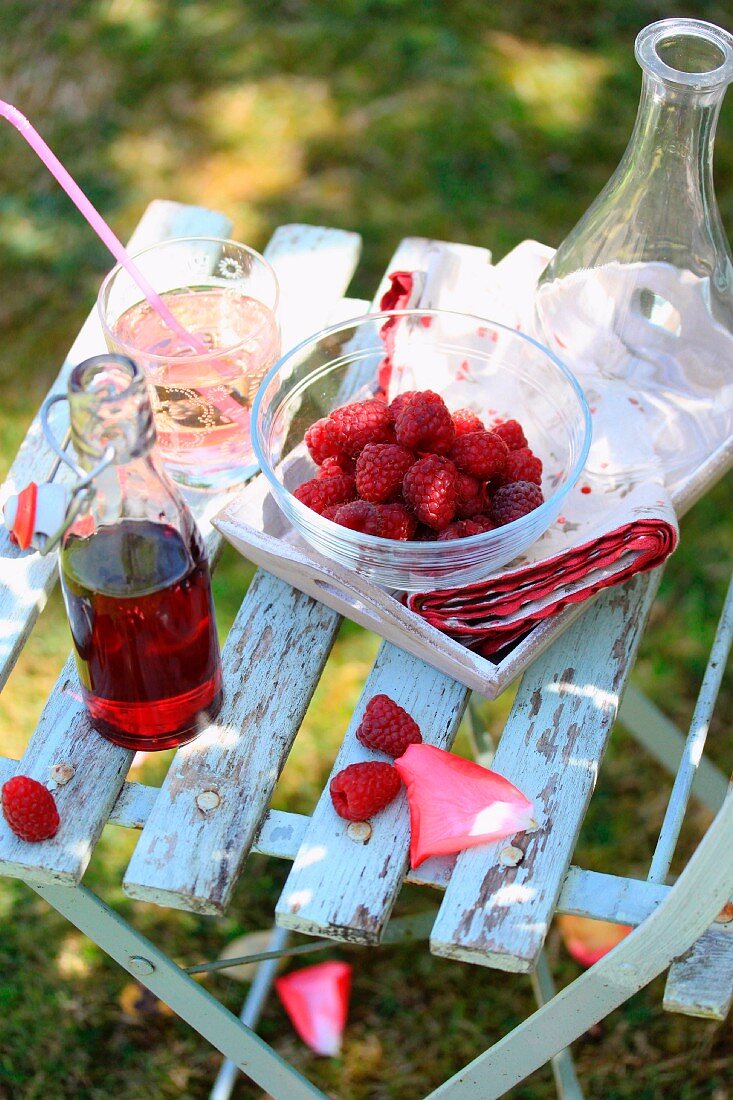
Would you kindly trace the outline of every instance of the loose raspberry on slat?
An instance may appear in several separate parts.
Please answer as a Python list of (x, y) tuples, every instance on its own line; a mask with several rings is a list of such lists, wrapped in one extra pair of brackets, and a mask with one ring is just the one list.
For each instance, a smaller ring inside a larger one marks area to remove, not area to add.
[(423, 391), (414, 395), (408, 405), (400, 412), (395, 421), (395, 430), (397, 442), (403, 446), (416, 451), (443, 454), (449, 451), (455, 439), (455, 429), (451, 415), (441, 396), (431, 391)]
[(536, 483), (519, 481), (502, 487), (496, 492), (492, 502), (492, 516), (499, 526), (503, 526), (520, 518), (538, 507), (544, 500), (541, 488)]
[(341, 452), (343, 447), (343, 440), (337, 423), (330, 418), (324, 418), (317, 421), (306, 430), (305, 437), (305, 443), (314, 462), (318, 465), (322, 465), (326, 459), (337, 457)]
[(470, 432), (485, 430), (485, 426), (479, 417), (471, 409), (460, 409), (453, 412), (452, 416), (457, 438)]
[(352, 821), (362, 821), (368, 819), (389, 804), (398, 794), (402, 785), (399, 774), (393, 765), (379, 761), (350, 764), (331, 779), (329, 787), (330, 794), (336, 813), (344, 819)]
[(355, 498), (355, 481), (349, 474), (342, 474), (320, 479), (314, 478), (303, 483), (294, 490), (293, 494), (299, 501), (318, 513), (322, 513), (325, 508), (332, 505), (343, 504)]
[(508, 457), (508, 449), (504, 441), (493, 432), (483, 431), (475, 431), (459, 437), (455, 442), (449, 456), (459, 470), (479, 479), (484, 480), (502, 474)]
[(505, 442), (509, 450), (513, 451), (527, 446), (527, 440), (521, 425), (518, 421), (511, 419), (497, 425), (491, 430), (496, 434)]
[(366, 706), (363, 718), (356, 732), (357, 739), (366, 747), (375, 751), (381, 751), (395, 758), (401, 756), (410, 744), (423, 742), (420, 727), (408, 712), (385, 694), (379, 694), (372, 697)]
[(410, 403), (414, 397), (418, 395), (418, 391), (407, 391), (397, 395), (390, 404), (389, 408), (394, 418), (395, 422), (400, 414)]
[(385, 503), (398, 498), (401, 494), (403, 480), (406, 473), (415, 460), (415, 456), (407, 449), (396, 444), (367, 444), (356, 461), (356, 488), (362, 499), (375, 503)]
[(340, 430), (342, 441), (342, 451), (352, 457), (356, 457), (368, 443), (383, 443), (393, 441), (393, 416), (384, 402), (374, 399), (349, 404), (333, 411), (330, 416)]
[(454, 519), (456, 508), (456, 494), (457, 472), (452, 462), (441, 456), (431, 454), (418, 461), (408, 470), (403, 483), (403, 491), (406, 502), (420, 522), (435, 530), (443, 530)]
[(55, 835), (60, 825), (60, 819), (54, 798), (48, 789), (35, 779), (22, 775), (16, 775), (2, 785), (2, 813), (12, 831), (23, 840), (30, 842), (38, 842), (49, 839)]
[(401, 503), (396, 502), (376, 506), (381, 516), (381, 526), (380, 533), (381, 537), (404, 541), (412, 539), (417, 527), (417, 518)]
[(541, 460), (526, 446), (510, 452), (502, 478), (505, 483), (520, 481), (534, 482), (540, 486), (542, 479), (542, 472), (543, 468)]
[(488, 506), (488, 498), (484, 484), (478, 479), (459, 471), (457, 478), (457, 485), (456, 494), (457, 498), (456, 515), (459, 519), (466, 519), (471, 517), (475, 514), (484, 511)]
[(334, 521), (340, 525), (359, 532), (377, 536), (381, 536), (381, 516), (377, 506), (361, 499), (342, 505), (334, 515)]

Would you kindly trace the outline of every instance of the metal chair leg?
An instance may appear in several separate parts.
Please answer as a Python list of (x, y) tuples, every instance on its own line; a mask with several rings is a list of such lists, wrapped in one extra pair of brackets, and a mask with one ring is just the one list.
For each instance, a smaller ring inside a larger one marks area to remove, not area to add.
[[(551, 1058), (551, 1064), (559, 1100), (584, 1100), (584, 1095), (577, 1077), (570, 1048), (566, 1047)], [(532, 986), (538, 1006), (541, 1007), (553, 999), (556, 992), (550, 970), (546, 952), (543, 948), (536, 970), (531, 975)]]
[[(253, 1030), (257, 1027), (262, 1010), (273, 985), (280, 959), (270, 959), (259, 964), (240, 1013), (240, 1021)], [(208, 1100), (229, 1100), (239, 1071), (237, 1065), (227, 1057), (219, 1070)], [(267, 951), (283, 951), (286, 947), (291, 934), (285, 929), (274, 926), (268, 944)]]
[(47, 902), (168, 1005), (203, 1037), (276, 1100), (327, 1100), (325, 1095), (283, 1059), (263, 1040), (184, 971), (86, 887), (31, 886)]

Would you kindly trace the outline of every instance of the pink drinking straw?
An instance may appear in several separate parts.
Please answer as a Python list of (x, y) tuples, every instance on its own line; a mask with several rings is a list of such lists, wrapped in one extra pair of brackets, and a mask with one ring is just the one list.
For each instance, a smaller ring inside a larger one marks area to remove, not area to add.
[[(0, 116), (9, 121), (23, 137), (64, 190), (114, 257), (127, 272), (166, 325), (189, 344), (197, 354), (209, 354), (210, 350), (198, 336), (189, 333), (175, 317), (133, 261), (120, 241), (48, 145), (25, 116), (16, 107), (0, 99)], [(249, 415), (231, 398), (225, 398), (220, 394), (212, 395), (210, 391), (204, 391), (217, 408), (243, 427), (249, 426)]]

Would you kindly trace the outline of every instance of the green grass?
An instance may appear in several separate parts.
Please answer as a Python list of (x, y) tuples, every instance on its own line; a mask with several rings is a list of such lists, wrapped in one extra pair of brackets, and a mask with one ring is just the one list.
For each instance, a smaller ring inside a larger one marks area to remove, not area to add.
[[(216, 207), (234, 218), (234, 235), (262, 248), (278, 223), (308, 221), (359, 231), (365, 252), (352, 292), (369, 298), (401, 236), (419, 234), (489, 246), (497, 257), (528, 236), (557, 245), (617, 164), (633, 123), (640, 82), (632, 38), (651, 19), (690, 11), (680, 3), (574, 0), (494, 5), (476, 0), (280, 0), (49, 0), (0, 4), (0, 90), (33, 120), (123, 239), (131, 232), (149, 200), (159, 196)], [(187, 1026), (165, 1016), (132, 1021), (118, 1004), (128, 977), (20, 883), (0, 881), (0, 1098), (19, 1099), (206, 1097), (219, 1060)], [(270, 1000), (260, 1032), (325, 1090), (345, 1100), (403, 1100), (427, 1092), (526, 1015), (532, 1003), (526, 980), (434, 959), (421, 947), (329, 951), (355, 962), (355, 985), (344, 1052), (340, 1060), (317, 1060), (295, 1039), (276, 1000)], [(2, 474), (89, 309), (109, 262), (104, 250), (19, 137), (7, 127), (0, 131), (0, 469)], [(574, 1045), (586, 1096), (617, 1100), (723, 1100), (733, 1089), (730, 1028), (662, 1014), (659, 980)], [(730, 476), (683, 521), (681, 546), (669, 564), (638, 662), (635, 680), (681, 725), (689, 721), (727, 579), (733, 534)], [(267, 925), (287, 868), (260, 857), (250, 860), (228, 917), (215, 922), (130, 901), (119, 885), (136, 836), (109, 828), (99, 844), (85, 881), (134, 924), (186, 965), (216, 955), (232, 937)], [(615, 731), (575, 856), (581, 866), (644, 875), (663, 810), (666, 781), (622, 730)], [(276, 806), (307, 812), (317, 797), (375, 653), (376, 639), (345, 623), (276, 794)], [(67, 630), (59, 600), (53, 597), (0, 700), (2, 752), (20, 756), (67, 650)], [(240, 557), (226, 550), (214, 581), (220, 627), (228, 628), (252, 573)], [(716, 182), (724, 223), (733, 226), (733, 106), (722, 111), (716, 150)], [(547, 1067), (510, 1094), (518, 1100), (544, 1100), (555, 1094)], [(730, 772), (733, 746), (721, 717), (710, 730), (711, 757)], [(684, 828), (676, 870), (695, 847), (708, 818), (694, 807)], [(548, 943), (558, 982), (568, 982), (578, 973), (552, 930)], [(481, 709), (490, 730), (499, 735), (511, 701), (511, 693)], [(234, 1009), (242, 987), (220, 975), (205, 984)], [(155, 784), (164, 776), (167, 754), (146, 761), (135, 776)], [(424, 909), (432, 899), (414, 888), (403, 891), (398, 912)], [(723, 4), (699, 2), (695, 15), (731, 25)], [(733, 712), (733, 682), (726, 676), (717, 713)], [(241, 1100), (262, 1095), (242, 1079), (235, 1095)]]

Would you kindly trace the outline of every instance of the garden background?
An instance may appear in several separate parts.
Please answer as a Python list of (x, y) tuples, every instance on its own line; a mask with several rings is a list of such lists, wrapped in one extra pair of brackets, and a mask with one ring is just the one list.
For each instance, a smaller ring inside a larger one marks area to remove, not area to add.
[[(217, 208), (234, 218), (234, 236), (262, 249), (276, 225), (293, 220), (356, 230), (364, 237), (364, 259), (353, 292), (369, 298), (401, 236), (420, 235), (490, 246), (497, 258), (527, 236), (558, 245), (614, 169), (633, 125), (641, 80), (632, 45), (640, 27), (674, 13), (701, 17), (733, 29), (731, 4), (641, 0), (517, 0), (502, 4), (469, 0), (0, 0), (0, 94), (28, 114), (124, 240), (152, 198), (163, 197)], [(140, 1017), (131, 1007), (127, 975), (20, 883), (0, 879), (0, 1097), (14, 1100), (206, 1098), (219, 1056), (183, 1023), (160, 1013)], [(261, 1033), (326, 1091), (346, 1100), (408, 1100), (430, 1090), (525, 1016), (532, 1006), (528, 980), (432, 958), (423, 946), (375, 951), (331, 949), (322, 957), (347, 957), (356, 967), (351, 1016), (340, 1060), (317, 1059), (296, 1039), (275, 997), (262, 1018)], [(28, 424), (91, 307), (109, 256), (16, 133), (0, 130), (0, 472), (3, 476)], [(579, 1073), (589, 1098), (722, 1100), (733, 1095), (732, 1027), (662, 1014), (660, 979), (574, 1045)], [(635, 681), (681, 725), (688, 724), (729, 572), (733, 530), (730, 476), (683, 521), (681, 546), (670, 562), (637, 666)], [(253, 857), (228, 917), (217, 922), (130, 901), (119, 885), (136, 836), (108, 828), (87, 874), (87, 883), (184, 965), (216, 956), (229, 939), (267, 925), (287, 867)], [(614, 735), (574, 859), (581, 866), (644, 876), (666, 800), (667, 782), (619, 727)], [(377, 640), (346, 623), (277, 792), (276, 806), (307, 813), (315, 803), (375, 652)], [(0, 751), (19, 757), (69, 647), (60, 598), (53, 597), (0, 701)], [(721, 115), (714, 168), (723, 222), (733, 232), (733, 101)], [(227, 551), (214, 579), (220, 627), (228, 628), (252, 571)], [(730, 773), (733, 678), (727, 676), (710, 739), (711, 757)], [(510, 1094), (518, 1100), (544, 1100), (555, 1095), (547, 1066)], [(674, 869), (678, 871), (707, 824), (707, 814), (693, 806)], [(579, 971), (553, 930), (548, 943), (558, 980), (565, 984)], [(211, 991), (236, 1010), (244, 987), (221, 975), (206, 980)], [(500, 733), (512, 692), (482, 709), (489, 729)], [(164, 775), (165, 761), (148, 757), (136, 776), (154, 784)], [(403, 913), (431, 904), (425, 893), (407, 889), (398, 906)], [(242, 1100), (262, 1094), (242, 1078), (234, 1095)]]

